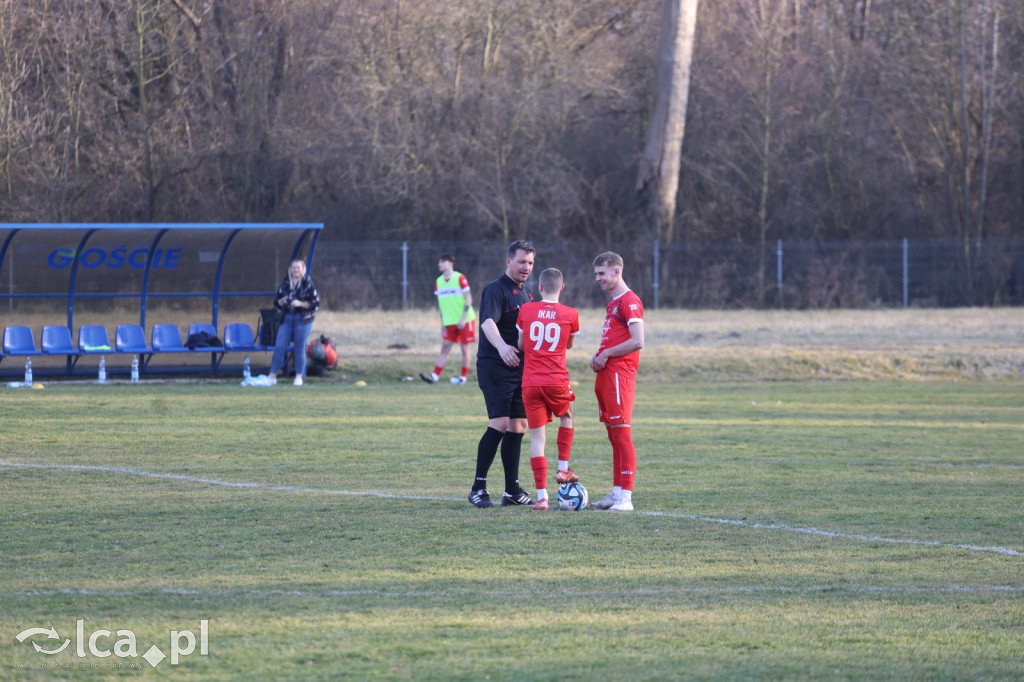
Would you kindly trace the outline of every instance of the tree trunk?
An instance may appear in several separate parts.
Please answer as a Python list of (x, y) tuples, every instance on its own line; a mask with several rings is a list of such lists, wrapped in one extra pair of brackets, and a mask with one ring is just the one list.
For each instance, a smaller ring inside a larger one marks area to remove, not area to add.
[(157, 193), (153, 160), (153, 148), (147, 87), (149, 83), (147, 73), (146, 35), (148, 30), (142, 0), (136, 0), (134, 8), (134, 21), (136, 48), (135, 76), (137, 81), (138, 103), (140, 118), (142, 153), (142, 169), (146, 192), (146, 220), (151, 222), (156, 214), (156, 197)]
[(681, 160), (695, 32), (696, 17), (699, 0), (663, 0), (658, 69), (656, 84), (657, 90), (647, 143), (640, 164), (636, 186), (637, 193), (651, 197), (647, 238), (672, 243)]
[(999, 11), (994, 9), (991, 18), (992, 32), (988, 58), (986, 57), (984, 41), (980, 58), (981, 88), (981, 125), (980, 176), (978, 194), (974, 256), (980, 259), (980, 251), (984, 233), (985, 211), (987, 198), (989, 165), (992, 142), (993, 119), (996, 106), (996, 77), (998, 69)]

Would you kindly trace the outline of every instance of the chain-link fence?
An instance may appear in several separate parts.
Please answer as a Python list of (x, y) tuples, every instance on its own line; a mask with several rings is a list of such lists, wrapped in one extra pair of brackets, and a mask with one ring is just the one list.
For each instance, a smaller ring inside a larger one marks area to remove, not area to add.
[[(884, 242), (808, 243), (773, 242), (765, 247), (734, 245), (644, 245), (640, 243), (612, 247), (625, 259), (624, 278), (649, 307), (700, 308), (759, 308), (813, 309), (920, 306), (933, 307), (1024, 305), (1024, 238), (979, 240), (908, 240)], [(314, 277), (331, 310), (424, 308), (435, 305), (433, 289), (439, 255), (450, 252), (456, 259), (456, 269), (466, 275), (478, 296), (486, 284), (504, 272), (505, 245), (492, 242), (320, 242), (316, 249)], [(534, 276), (527, 285), (536, 292), (536, 277), (543, 268), (558, 267), (567, 279), (563, 302), (579, 307), (604, 306), (605, 299), (593, 280), (592, 259), (608, 248), (597, 244), (538, 243)]]

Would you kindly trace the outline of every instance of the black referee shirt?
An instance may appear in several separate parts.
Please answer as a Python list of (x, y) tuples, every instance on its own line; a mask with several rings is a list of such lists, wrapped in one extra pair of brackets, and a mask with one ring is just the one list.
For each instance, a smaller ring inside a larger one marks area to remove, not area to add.
[(478, 358), (488, 358), (502, 361), (499, 353), (482, 330), (483, 321), (493, 318), (504, 342), (514, 347), (518, 344), (518, 331), (516, 325), (519, 309), (523, 304), (534, 301), (532, 295), (522, 286), (517, 284), (506, 274), (502, 274), (499, 278), (487, 284), (482, 293), (480, 302), (478, 327), (481, 331), (478, 347)]

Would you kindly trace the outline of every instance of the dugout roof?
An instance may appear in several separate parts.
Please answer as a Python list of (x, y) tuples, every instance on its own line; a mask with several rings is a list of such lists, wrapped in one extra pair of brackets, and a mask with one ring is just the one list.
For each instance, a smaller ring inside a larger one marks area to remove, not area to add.
[(268, 305), (292, 258), (304, 258), (312, 273), (317, 239), (323, 223), (63, 223), (22, 224), (0, 223), (0, 317), (5, 325), (18, 324), (25, 315), (66, 307), (68, 328), (75, 329), (75, 314), (114, 312), (118, 317), (138, 311), (138, 321), (145, 329), (148, 314), (163, 307), (195, 311), (199, 322), (208, 320), (219, 329), (218, 318), (225, 306), (253, 311)]

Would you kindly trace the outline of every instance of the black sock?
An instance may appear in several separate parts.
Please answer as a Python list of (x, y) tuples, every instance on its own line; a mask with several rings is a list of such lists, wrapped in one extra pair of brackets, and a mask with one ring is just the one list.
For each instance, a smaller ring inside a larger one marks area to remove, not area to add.
[(471, 490), (478, 490), (486, 488), (486, 482), (488, 471), (495, 457), (500, 443), (502, 443), (503, 433), (489, 426), (479, 441), (478, 447), (475, 480)]
[(501, 444), (501, 455), (505, 478), (505, 491), (511, 494), (517, 494), (521, 489), (518, 478), (521, 446), (525, 434), (507, 431), (504, 435)]

